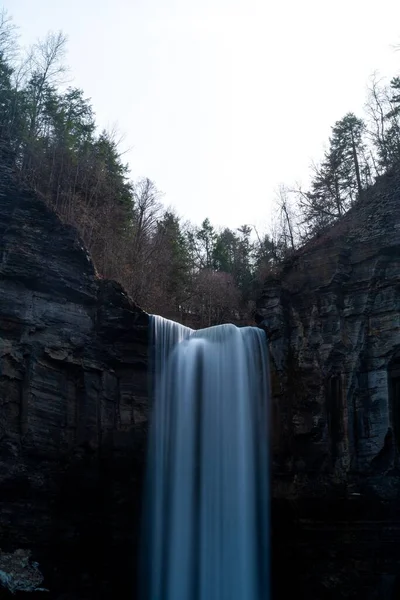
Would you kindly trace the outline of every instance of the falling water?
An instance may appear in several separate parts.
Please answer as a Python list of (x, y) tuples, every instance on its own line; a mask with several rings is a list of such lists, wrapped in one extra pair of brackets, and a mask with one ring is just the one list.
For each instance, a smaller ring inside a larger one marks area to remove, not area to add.
[(143, 543), (142, 600), (269, 600), (269, 558), (267, 417), (268, 385), (266, 340), (264, 332), (256, 328), (224, 325), (196, 331), (154, 315), (152, 321), (155, 367), (153, 398), (154, 402), (151, 428), (147, 486), (145, 498), (145, 531)]

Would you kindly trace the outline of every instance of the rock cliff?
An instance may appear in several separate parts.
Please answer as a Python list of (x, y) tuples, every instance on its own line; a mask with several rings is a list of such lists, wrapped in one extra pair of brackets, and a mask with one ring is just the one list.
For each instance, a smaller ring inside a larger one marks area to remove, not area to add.
[[(147, 378), (148, 316), (135, 305), (117, 284), (99, 279), (75, 231), (64, 224), (35, 195), (17, 188), (5, 157), (0, 157), (0, 544), (4, 564), (30, 556), (34, 575), (38, 564), (48, 599), (134, 597), (135, 542), (138, 538), (139, 506), (147, 423)], [(338, 598), (397, 599), (400, 586), (400, 465), (400, 174), (395, 172), (381, 179), (335, 228), (306, 246), (287, 262), (279, 276), (268, 280), (258, 304), (258, 315), (269, 335), (274, 399), (273, 432), (273, 520), (274, 600), (283, 597)]]
[[(316, 598), (390, 598), (399, 574), (399, 511), (397, 506), (400, 493), (399, 451), (400, 441), (400, 172), (393, 172), (379, 180), (341, 222), (324, 235), (305, 246), (288, 261), (279, 276), (268, 278), (258, 305), (258, 316), (269, 334), (272, 363), (274, 399), (274, 502), (293, 526), (286, 536), (286, 548), (291, 547), (308, 579), (307, 589), (320, 585)], [(280, 561), (286, 561), (284, 548)]]
[(39, 564), (51, 598), (70, 594), (79, 597), (104, 598), (132, 595), (136, 533), (147, 416), (147, 336), (148, 316), (130, 300), (118, 284), (97, 278), (93, 266), (74, 229), (65, 225), (34, 195), (17, 187), (4, 155), (0, 162), (0, 544), (4, 552), (27, 549)]

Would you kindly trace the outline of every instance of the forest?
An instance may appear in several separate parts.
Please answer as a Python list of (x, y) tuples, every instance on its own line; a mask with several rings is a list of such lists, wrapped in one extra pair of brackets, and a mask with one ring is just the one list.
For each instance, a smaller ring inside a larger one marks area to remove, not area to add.
[(75, 226), (92, 257), (99, 277), (115, 279), (122, 284), (134, 301), (147, 311), (165, 316), (195, 327), (207, 326), (231, 321), (242, 324), (250, 323), (254, 301), (266, 276), (276, 271), (282, 262), (299, 247), (334, 224), (357, 202), (362, 202), (364, 192), (380, 176), (395, 168), (400, 159), (400, 77), (394, 77), (389, 83), (375, 75), (370, 79), (362, 118), (350, 112), (333, 125), (323, 156), (311, 166), (310, 187), (281, 185), (277, 193), (274, 223), (267, 232), (259, 232), (248, 224), (235, 229), (215, 228), (208, 218), (200, 224), (184, 222), (178, 215), (164, 207), (161, 193), (149, 177), (132, 178), (114, 131), (99, 131), (91, 102), (81, 90), (68, 83), (66, 59), (67, 37), (61, 32), (51, 32), (26, 51), (19, 48), (18, 28), (4, 10), (0, 16), (0, 139), (11, 155), (15, 171), (22, 185), (34, 190), (65, 222)]

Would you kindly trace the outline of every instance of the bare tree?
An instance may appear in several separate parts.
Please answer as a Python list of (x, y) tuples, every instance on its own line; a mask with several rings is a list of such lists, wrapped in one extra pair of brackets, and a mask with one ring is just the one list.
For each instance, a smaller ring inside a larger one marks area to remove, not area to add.
[[(389, 158), (385, 140), (387, 122), (386, 115), (389, 110), (389, 96), (387, 86), (382, 85), (382, 79), (379, 79), (376, 72), (372, 75), (370, 84), (368, 87), (368, 97), (365, 105), (365, 109), (372, 127), (368, 127), (367, 134), (370, 140), (376, 147), (380, 156), (382, 167), (387, 168), (389, 164)], [(371, 153), (371, 158), (376, 175), (381, 175), (381, 170), (380, 166), (375, 159), (373, 153)]]
[(134, 184), (133, 191), (134, 229), (134, 237), (136, 246), (139, 247), (143, 241), (153, 233), (162, 209), (160, 201), (162, 195), (151, 180), (147, 178), (142, 178)]
[(44, 40), (39, 40), (31, 47), (28, 57), (29, 73), (31, 84), (32, 95), (31, 100), (32, 104), (29, 131), (31, 136), (36, 133), (38, 118), (40, 114), (43, 103), (45, 91), (50, 86), (59, 85), (65, 81), (65, 75), (68, 69), (64, 63), (66, 52), (67, 37), (60, 31), (56, 33), (50, 32)]
[(277, 196), (277, 198), (280, 215), (280, 226), (283, 245), (287, 249), (294, 251), (295, 247), (294, 220), (293, 209), (290, 202), (289, 197), (290, 192), (286, 186), (280, 184)]
[(0, 12), (0, 55), (12, 64), (18, 55), (18, 31), (17, 27), (14, 23), (6, 10), (2, 9)]
[(132, 190), (133, 208), (132, 230), (127, 241), (129, 248), (129, 264), (131, 265), (128, 285), (135, 300), (140, 302), (146, 294), (150, 295), (150, 290), (153, 284), (152, 280), (155, 276), (156, 269), (152, 268), (157, 262), (161, 246), (161, 238), (155, 235), (158, 221), (161, 216), (163, 207), (160, 201), (162, 195), (153, 182), (147, 178), (142, 178), (135, 183)]
[(240, 315), (240, 293), (236, 286), (232, 275), (224, 272), (220, 272), (209, 269), (201, 269), (194, 278), (193, 285), (193, 294), (188, 306), (190, 312), (195, 315), (193, 324), (201, 327), (205, 327), (238, 320)]

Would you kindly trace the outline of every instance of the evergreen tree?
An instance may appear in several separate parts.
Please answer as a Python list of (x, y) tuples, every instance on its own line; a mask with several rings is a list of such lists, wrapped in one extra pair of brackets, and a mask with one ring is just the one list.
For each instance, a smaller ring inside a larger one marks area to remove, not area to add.
[(217, 234), (213, 251), (212, 261), (214, 269), (225, 272), (230, 273), (234, 271), (235, 256), (236, 252), (236, 247), (238, 243), (238, 236), (230, 228), (225, 228)]
[[(389, 90), (386, 91), (384, 101), (379, 106), (382, 113), (381, 135), (374, 140), (378, 155), (379, 164), (385, 170), (389, 169), (400, 162), (400, 78), (396, 77), (391, 80)], [(375, 107), (378, 101), (375, 97)]]
[(198, 268), (213, 268), (213, 258), (215, 249), (215, 245), (217, 241), (217, 233), (207, 217), (202, 223), (200, 227), (193, 228), (187, 232), (187, 238), (192, 258), (193, 264)]
[(14, 96), (11, 77), (12, 77), (13, 70), (4, 58), (5, 57), (0, 53), (0, 134), (1, 138), (11, 141), (11, 133), (13, 125), (13, 114)]
[(332, 136), (330, 142), (330, 153), (335, 165), (337, 164), (339, 173), (339, 184), (343, 196), (349, 204), (353, 203), (357, 197), (361, 198), (366, 182), (367, 165), (362, 163), (365, 147), (363, 136), (365, 129), (365, 123), (352, 113), (348, 113), (345, 117), (336, 123), (332, 130)]
[(333, 126), (328, 149), (321, 164), (313, 167), (314, 173), (310, 191), (305, 193), (299, 192), (300, 203), (307, 236), (314, 235), (329, 226), (346, 212), (356, 200), (362, 198), (363, 191), (371, 180), (369, 163), (366, 158), (364, 137), (365, 123), (350, 112)]
[(181, 316), (185, 313), (186, 303), (191, 295), (190, 286), (191, 280), (190, 253), (186, 237), (182, 231), (180, 221), (178, 217), (170, 211), (166, 211), (158, 223), (158, 228), (157, 235), (160, 239), (160, 259), (163, 263), (162, 273), (163, 285), (163, 292), (161, 300), (165, 308), (169, 307), (170, 314), (180, 314)]

